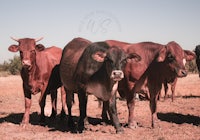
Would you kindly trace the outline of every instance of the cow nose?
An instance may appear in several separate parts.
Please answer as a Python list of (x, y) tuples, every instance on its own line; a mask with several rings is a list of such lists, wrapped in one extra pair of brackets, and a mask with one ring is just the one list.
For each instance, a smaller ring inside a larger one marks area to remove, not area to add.
[(186, 77), (187, 75), (187, 71), (182, 69), (183, 70), (179, 69), (181, 70), (178, 70), (177, 76), (180, 77)]
[(123, 71), (119, 70), (114, 70), (113, 72), (112, 70), (111, 77), (114, 81), (119, 81), (124, 78), (124, 74)]
[(186, 70), (181, 70), (181, 73), (184, 77), (188, 75), (187, 74)]
[(28, 60), (23, 60), (22, 63), (22, 65), (26, 67), (30, 67), (31, 65), (30, 61)]

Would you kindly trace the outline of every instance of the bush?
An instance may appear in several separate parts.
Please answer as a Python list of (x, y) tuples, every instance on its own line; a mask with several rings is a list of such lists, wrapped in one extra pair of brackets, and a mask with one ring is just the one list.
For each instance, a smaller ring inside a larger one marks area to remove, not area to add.
[(21, 65), (21, 61), (20, 57), (15, 55), (12, 60), (11, 58), (9, 61), (10, 62), (4, 61), (4, 63), (2, 64), (0, 64), (0, 72), (7, 72), (13, 75), (21, 74), (20, 73), (20, 71), (22, 66)]
[(193, 73), (198, 73), (197, 65), (196, 64), (196, 60), (191, 60), (193, 61), (188, 61), (186, 64), (186, 68), (188, 72)]

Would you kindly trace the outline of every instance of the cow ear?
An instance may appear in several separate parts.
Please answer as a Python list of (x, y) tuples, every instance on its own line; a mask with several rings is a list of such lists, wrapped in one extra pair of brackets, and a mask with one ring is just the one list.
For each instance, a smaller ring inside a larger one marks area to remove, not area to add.
[(36, 48), (37, 51), (43, 51), (45, 49), (44, 45), (40, 44), (37, 44), (35, 48)]
[(196, 58), (195, 52), (194, 54), (193, 52), (188, 50), (184, 50), (185, 57), (187, 61), (190, 61)]
[(101, 51), (99, 51), (95, 52), (93, 55), (92, 53), (92, 57), (95, 61), (100, 62), (104, 62), (106, 55), (106, 53)]
[(141, 56), (139, 56), (139, 55), (135, 53), (132, 53), (127, 56), (127, 61), (131, 61), (129, 60), (133, 59), (137, 62), (141, 61)]
[(163, 47), (159, 52), (157, 59), (158, 62), (163, 62), (165, 60), (166, 56), (166, 47)]
[(16, 45), (13, 45), (9, 46), (8, 50), (12, 52), (17, 52), (19, 49), (20, 48)]

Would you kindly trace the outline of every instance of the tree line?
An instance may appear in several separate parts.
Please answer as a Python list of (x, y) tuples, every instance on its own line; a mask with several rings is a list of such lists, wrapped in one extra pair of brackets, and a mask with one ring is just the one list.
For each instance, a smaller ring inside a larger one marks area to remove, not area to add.
[[(20, 57), (16, 55), (13, 58), (8, 60), (9, 61), (4, 61), (3, 64), (0, 64), (0, 72), (5, 72), (10, 75), (18, 75), (20, 74), (21, 66), (22, 68)], [(193, 60), (186, 63), (186, 69), (187, 69), (189, 73), (197, 73), (198, 71), (196, 64), (196, 62), (197, 61)]]

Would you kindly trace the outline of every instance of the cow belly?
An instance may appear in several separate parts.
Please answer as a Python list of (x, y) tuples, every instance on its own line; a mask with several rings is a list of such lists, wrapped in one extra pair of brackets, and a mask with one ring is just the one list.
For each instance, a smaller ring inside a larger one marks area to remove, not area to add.
[(92, 94), (98, 98), (99, 99), (104, 100), (102, 101), (107, 101), (111, 98), (111, 94), (108, 92), (107, 91), (105, 88), (105, 86), (100, 85), (102, 84), (96, 83), (88, 83), (86, 86), (86, 93), (88, 94)]

